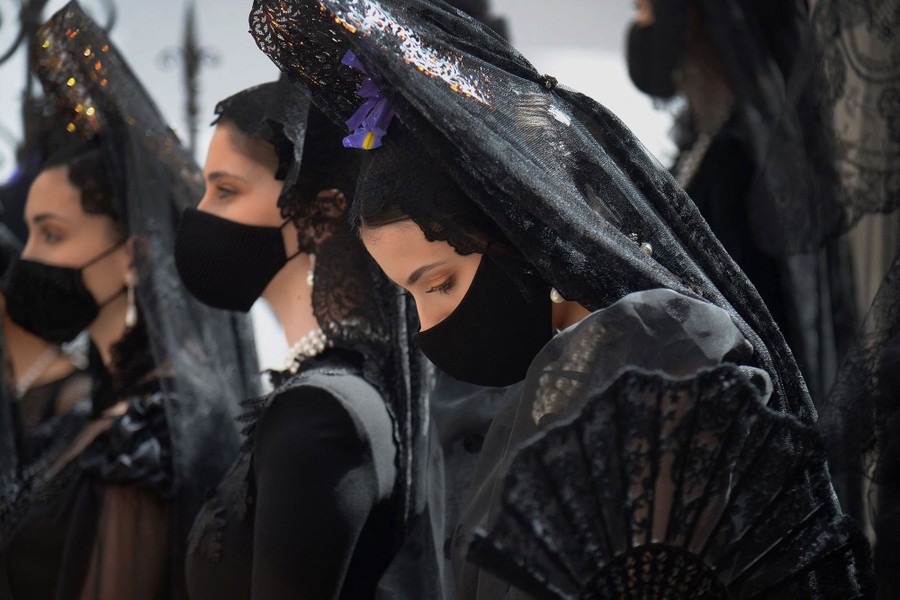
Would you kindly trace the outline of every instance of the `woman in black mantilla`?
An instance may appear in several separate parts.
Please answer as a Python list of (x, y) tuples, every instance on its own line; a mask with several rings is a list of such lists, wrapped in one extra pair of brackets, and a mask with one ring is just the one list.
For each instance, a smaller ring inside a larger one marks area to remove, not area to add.
[[(0, 487), (2, 495), (13, 493), (44, 461), (49, 460), (80, 430), (89, 411), (90, 374), (82, 367), (76, 367), (76, 362), (83, 364), (59, 346), (27, 331), (12, 320), (6, 310), (5, 301), (0, 294), (0, 306), (2, 310), (2, 327), (0, 331), (0, 423)], [(22, 245), (5, 223), (0, 225), (0, 276), (5, 273), (8, 267), (21, 253)]]
[(416, 342), (438, 367), (465, 381), (503, 388), (504, 400), (481, 449), (469, 498), (446, 549), (454, 564), (456, 593), (463, 598), (576, 597), (866, 597), (871, 591), (865, 542), (837, 507), (812, 423), (815, 413), (795, 362), (758, 295), (709, 230), (684, 191), (648, 157), (633, 135), (602, 106), (538, 73), (516, 51), (484, 26), (437, 0), (256, 0), (249, 20), (257, 43), (282, 70), (306, 86), (317, 106), (351, 131), (344, 143), (367, 150), (351, 213), (364, 245), (388, 276), (415, 298), (421, 326)]
[(192, 598), (367, 598), (377, 593), (422, 595), (412, 579), (384, 577), (422, 507), (416, 482), (424, 415), (418, 408), (419, 374), (416, 357), (408, 348), (406, 304), (367, 256), (348, 226), (346, 212), (358, 169), (358, 158), (340, 145), (340, 131), (316, 110), (307, 113), (309, 103), (303, 92), (282, 81), (251, 88), (220, 102), (205, 169), (207, 191), (197, 210), (184, 214), (176, 245), (176, 262), (185, 285), (202, 301), (220, 308), (247, 311), (259, 296), (268, 301), (283, 326), (290, 349), (283, 371), (272, 373), (273, 393), (245, 402), (245, 438), (240, 456), (196, 521), (189, 550), (188, 583)]
[(195, 167), (133, 74), (99, 27), (73, 1), (42, 26), (35, 42), (38, 75), (70, 143), (45, 162), (29, 193), (26, 210), (29, 238), (20, 260), (10, 266), (2, 286), (11, 318), (28, 330), (52, 342), (68, 341), (86, 328), (91, 338), (92, 403), (89, 420), (58, 456), (25, 481), (23, 490), (0, 511), (0, 596), (19, 598), (185, 598), (184, 565), (187, 534), (205, 490), (218, 482), (236, 451), (238, 439), (232, 418), (238, 397), (255, 388), (245, 368), (254, 369), (252, 354), (245, 354), (246, 327), (229, 315), (215, 313), (191, 300), (179, 285), (172, 265), (171, 246), (177, 213), (192, 201), (200, 188)]
[(835, 167), (836, 148), (831, 126), (822, 116), (830, 94), (818, 79), (807, 74), (811, 37), (810, 10), (804, 0), (641, 0), (637, 17), (630, 30), (627, 52), (630, 77), (640, 90), (655, 98), (668, 100), (679, 94), (686, 100), (683, 111), (676, 117), (675, 140), (681, 150), (671, 172), (694, 202), (723, 246), (753, 283), (795, 355), (815, 403), (822, 403), (830, 390), (840, 361), (850, 344), (857, 322), (848, 240), (832, 238), (848, 225), (841, 203), (839, 180)]

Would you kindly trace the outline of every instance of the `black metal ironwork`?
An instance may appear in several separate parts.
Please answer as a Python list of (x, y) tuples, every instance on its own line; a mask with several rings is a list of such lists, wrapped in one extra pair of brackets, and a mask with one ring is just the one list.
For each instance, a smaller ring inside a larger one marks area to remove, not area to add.
[(198, 129), (198, 103), (200, 74), (204, 66), (214, 67), (218, 65), (220, 61), (219, 55), (213, 48), (200, 45), (196, 29), (196, 16), (194, 8), (194, 1), (189, 1), (185, 13), (185, 24), (182, 45), (167, 49), (160, 54), (160, 64), (165, 70), (181, 62), (183, 69), (182, 74), (185, 93), (185, 122), (188, 134), (188, 142), (191, 152), (195, 154)]
[[(0, 66), (4, 65), (23, 47), (26, 54), (26, 72), (22, 96), (21, 115), (23, 126), (23, 139), (19, 143), (5, 126), (3, 139), (13, 147), (12, 154), (19, 157), (37, 144), (40, 134), (40, 127), (43, 110), (43, 99), (36, 94), (33, 72), (34, 57), (33, 52), (28, 46), (44, 19), (44, 12), (49, 0), (19, 0), (18, 21), (18, 30), (13, 41), (0, 55)], [(113, 0), (98, 0), (106, 13), (106, 30), (110, 31), (114, 28), (118, 14)], [(0, 17), (0, 28), (7, 23)], [(0, 167), (5, 159), (0, 154)]]

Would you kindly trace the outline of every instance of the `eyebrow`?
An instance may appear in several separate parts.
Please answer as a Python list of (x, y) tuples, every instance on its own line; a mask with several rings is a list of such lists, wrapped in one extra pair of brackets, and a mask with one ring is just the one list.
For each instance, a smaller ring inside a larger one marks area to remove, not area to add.
[(246, 179), (236, 174), (224, 171), (216, 171), (207, 175), (206, 179), (211, 182), (224, 178), (234, 178), (247, 183)]
[(440, 261), (438, 262), (432, 263), (421, 266), (414, 271), (410, 274), (407, 280), (407, 285), (411, 286), (415, 284), (425, 273), (431, 270), (444, 264), (447, 261)]
[(57, 220), (65, 221), (69, 220), (60, 215), (53, 213), (42, 213), (35, 215), (32, 219), (33, 224), (38, 224), (50, 220), (56, 219)]

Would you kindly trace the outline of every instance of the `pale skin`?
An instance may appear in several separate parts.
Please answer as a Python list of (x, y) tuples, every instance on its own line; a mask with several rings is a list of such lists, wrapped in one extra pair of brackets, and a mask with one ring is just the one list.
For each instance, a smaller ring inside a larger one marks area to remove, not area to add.
[[(681, 70), (681, 75), (678, 87), (688, 100), (688, 104), (698, 133), (711, 132), (718, 128), (730, 115), (734, 107), (734, 97), (717, 58), (717, 51), (707, 36), (697, 36), (696, 32), (703, 27), (701, 19), (695, 7), (690, 6), (690, 27), (693, 34), (689, 34), (687, 50)], [(636, 13), (633, 21), (640, 27), (652, 26), (656, 21), (651, 0), (634, 0)]]
[(636, 10), (635, 23), (640, 26), (648, 26), (653, 24), (655, 20), (654, 17), (652, 7), (649, 0), (635, 0), (634, 4)]
[[(377, 228), (360, 227), (360, 237), (367, 250), (384, 272), (388, 278), (411, 294), (415, 301), (422, 331), (426, 330), (441, 322), (455, 310), (468, 290), (482, 259), (481, 254), (459, 255), (448, 242), (427, 240), (420, 227), (409, 219)], [(552, 326), (557, 329), (563, 329), (578, 322), (589, 314), (588, 310), (572, 300), (552, 306)]]
[[(5, 303), (0, 295), (0, 307), (2, 313), (5, 348), (8, 355), (14, 381), (17, 385), (33, 365), (43, 357), (48, 350), (54, 347), (52, 343), (30, 333), (16, 324), (5, 311)], [(57, 351), (53, 359), (39, 375), (33, 381), (30, 387), (36, 387), (62, 378), (73, 372), (74, 368), (70, 360), (62, 352)], [(65, 412), (70, 407), (59, 405), (57, 409), (57, 415)]]
[[(60, 166), (45, 170), (36, 178), (30, 189), (25, 209), (25, 220), (29, 230), (28, 241), (22, 253), (23, 258), (57, 266), (79, 268), (122, 241), (122, 236), (113, 218), (107, 215), (86, 213), (82, 207), (80, 190), (68, 180), (68, 166)], [(136, 284), (136, 275), (133, 265), (133, 251), (130, 243), (125, 243), (82, 271), (82, 279), (87, 289), (101, 307), (97, 318), (88, 327), (89, 335), (96, 346), (106, 366), (111, 364), (111, 348), (125, 334), (125, 315), (127, 308), (127, 295), (122, 292), (128, 280)]]
[[(246, 225), (280, 227), (285, 222), (276, 203), (283, 187), (283, 182), (276, 179), (277, 159), (274, 148), (265, 142), (250, 139), (231, 123), (226, 121), (217, 125), (209, 147), (204, 173), (206, 192), (197, 209)], [(306, 282), (311, 263), (309, 254), (302, 253), (287, 261), (263, 291), (262, 296), (270, 305), (284, 330), (287, 343), (291, 345), (318, 326), (312, 307), (312, 287)], [(291, 258), (298, 250), (298, 232), (293, 223), (289, 222), (282, 229), (286, 255)]]

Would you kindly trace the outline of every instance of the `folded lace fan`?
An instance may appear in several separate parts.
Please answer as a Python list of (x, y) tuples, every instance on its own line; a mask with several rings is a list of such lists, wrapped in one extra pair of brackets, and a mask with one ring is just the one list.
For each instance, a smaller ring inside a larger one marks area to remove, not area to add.
[(502, 483), (500, 511), (489, 532), (476, 531), (467, 559), (538, 598), (852, 598), (869, 596), (867, 542), (835, 508), (821, 446), (815, 431), (789, 416), (767, 409), (759, 392), (740, 369), (726, 365), (682, 381), (638, 371), (626, 372), (571, 419), (555, 424), (517, 452)]

